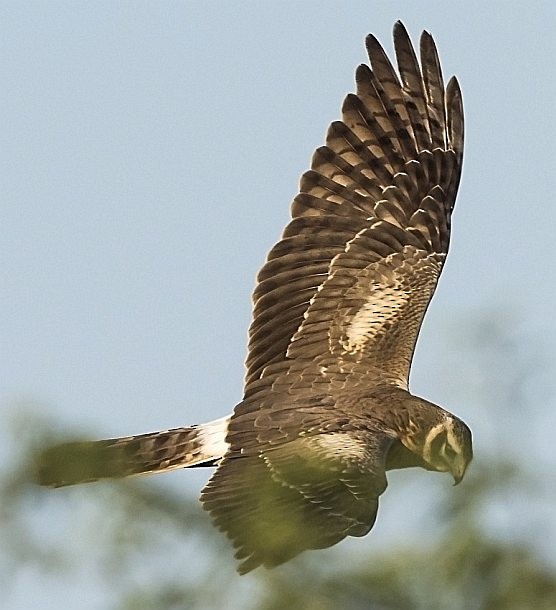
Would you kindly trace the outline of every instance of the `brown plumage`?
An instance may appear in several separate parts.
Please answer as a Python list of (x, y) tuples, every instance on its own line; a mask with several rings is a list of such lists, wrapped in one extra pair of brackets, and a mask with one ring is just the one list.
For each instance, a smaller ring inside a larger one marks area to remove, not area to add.
[[(445, 88), (437, 52), (430, 34), (422, 33), (419, 64), (404, 26), (398, 22), (393, 29), (398, 72), (394, 69), (377, 40), (369, 34), (366, 44), (371, 66), (361, 65), (356, 72), (356, 93), (347, 95), (342, 106), (342, 119), (329, 126), (325, 145), (316, 151), (291, 207), (292, 219), (260, 271), (254, 294), (254, 317), (250, 328), (245, 393), (230, 418), (175, 431), (55, 448), (56, 460), (44, 456), (40, 469), (40, 482), (53, 485), (196, 465), (219, 465), (200, 497), (218, 527), (226, 533), (236, 548), (241, 572), (286, 561), (302, 551), (330, 546), (347, 536), (362, 536), (372, 528), (378, 508), (378, 498), (387, 486), (385, 470), (415, 466), (452, 473), (458, 483), (472, 457), (470, 432), (465, 424), (442, 408), (408, 393), (408, 378), (415, 345), (424, 315), (435, 290), (448, 251), (451, 217), (461, 173), (463, 146), (463, 111), (459, 85), (453, 77)], [(73, 450), (100, 458), (92, 468), (63, 473)]]

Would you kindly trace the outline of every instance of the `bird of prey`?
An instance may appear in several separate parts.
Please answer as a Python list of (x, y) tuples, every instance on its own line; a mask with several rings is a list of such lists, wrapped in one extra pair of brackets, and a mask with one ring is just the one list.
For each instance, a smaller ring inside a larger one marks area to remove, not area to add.
[(329, 125), (325, 145), (317, 149), (291, 206), (291, 220), (260, 270), (253, 296), (254, 314), (250, 328), (244, 395), (230, 416), (200, 425), (112, 440), (68, 443), (50, 448), (41, 455), (37, 477), (42, 485), (60, 486), (106, 478), (200, 466), (217, 467), (200, 497), (205, 509), (234, 545), (240, 573), (281, 564), (305, 550), (329, 547), (348, 536), (365, 536), (375, 523), (379, 498), (387, 486), (385, 471), (416, 466), (452, 474), (457, 484), (461, 480), (472, 457), (471, 431), (461, 420), (439, 406), (408, 393), (408, 376), (418, 333), (448, 252), (451, 218), (461, 173), (463, 146), (463, 109), (459, 85), (454, 76), (445, 87), (435, 43), (427, 31), (421, 35), (419, 61), (404, 26), (398, 21), (393, 32), (397, 72), (373, 34), (365, 39), (370, 65), (359, 65), (355, 74), (356, 92), (344, 98), (340, 120)]

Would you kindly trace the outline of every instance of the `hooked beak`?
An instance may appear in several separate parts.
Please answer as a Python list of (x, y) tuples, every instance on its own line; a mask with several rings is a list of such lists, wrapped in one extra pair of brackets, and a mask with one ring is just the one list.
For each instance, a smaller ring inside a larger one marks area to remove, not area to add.
[(451, 473), (454, 479), (454, 486), (458, 485), (462, 481), (468, 464), (462, 459), (454, 460), (453, 466), (451, 470)]

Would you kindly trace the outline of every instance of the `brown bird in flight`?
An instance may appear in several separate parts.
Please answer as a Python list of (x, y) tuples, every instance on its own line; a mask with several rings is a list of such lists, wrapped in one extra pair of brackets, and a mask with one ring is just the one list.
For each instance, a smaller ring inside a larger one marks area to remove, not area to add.
[(61, 486), (107, 478), (201, 466), (217, 466), (200, 499), (217, 527), (226, 533), (236, 549), (240, 573), (285, 562), (305, 550), (329, 547), (348, 536), (365, 536), (375, 523), (379, 497), (387, 486), (385, 471), (416, 466), (452, 474), (457, 484), (461, 480), (472, 457), (471, 431), (460, 419), (438, 406), (409, 393), (407, 379), (420, 326), (438, 281), (448, 250), (451, 218), (461, 173), (463, 146), (463, 110), (459, 84), (454, 77), (444, 86), (437, 50), (429, 32), (421, 34), (419, 63), (404, 26), (398, 21), (393, 31), (397, 73), (374, 35), (365, 40), (370, 63), (356, 69), (356, 92), (344, 98), (341, 120), (330, 124), (325, 145), (317, 149), (290, 209), (292, 218), (258, 274), (254, 296), (254, 315), (250, 329), (244, 396), (230, 416), (200, 425), (112, 440), (67, 443), (45, 450), (38, 460), (38, 480), (42, 485)]

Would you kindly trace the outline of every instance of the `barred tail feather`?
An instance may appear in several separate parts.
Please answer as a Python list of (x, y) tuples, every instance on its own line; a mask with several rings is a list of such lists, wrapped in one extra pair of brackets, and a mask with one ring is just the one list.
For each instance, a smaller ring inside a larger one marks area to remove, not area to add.
[(71, 442), (55, 445), (41, 452), (36, 459), (35, 476), (40, 486), (59, 487), (95, 481), (100, 479), (125, 477), (133, 475), (167, 471), (180, 468), (217, 465), (228, 449), (226, 438), (229, 416), (205, 424), (121, 438), (96, 441)]

